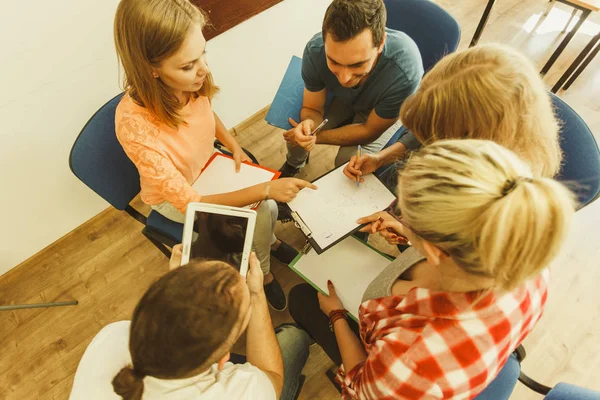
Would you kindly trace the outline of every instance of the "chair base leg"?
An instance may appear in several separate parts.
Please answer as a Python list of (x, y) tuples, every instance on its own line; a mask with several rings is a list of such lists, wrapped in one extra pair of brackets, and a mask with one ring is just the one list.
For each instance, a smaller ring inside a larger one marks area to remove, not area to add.
[(553, 389), (549, 387), (539, 383), (536, 381), (530, 378), (525, 374), (521, 371), (518, 380), (532, 390), (540, 394), (545, 395), (549, 393), (549, 392)]
[(78, 304), (78, 301), (67, 301), (63, 302), (56, 302), (46, 303), (28, 304), (16, 305), (0, 306), (0, 311), (5, 311), (22, 309), (43, 308), (56, 307), (76, 305)]
[(331, 368), (326, 371), (326, 376), (338, 391), (340, 393), (342, 393), (341, 387), (339, 385), (336, 381), (335, 378), (336, 373)]
[(169, 259), (170, 259), (171, 255), (171, 251), (162, 243), (154, 238), (144, 229), (142, 232), (147, 239), (159, 250)]

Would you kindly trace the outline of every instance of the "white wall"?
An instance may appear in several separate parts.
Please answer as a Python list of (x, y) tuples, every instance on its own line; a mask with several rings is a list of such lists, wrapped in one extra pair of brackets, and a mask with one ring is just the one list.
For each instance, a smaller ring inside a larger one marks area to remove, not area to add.
[[(51, 2), (39, 0), (31, 2), (4, 2), (0, 19), (0, 46), (1, 52), (0, 79), (0, 162), (2, 194), (0, 204), (2, 228), (0, 234), (0, 274), (4, 273), (72, 230), (107, 207), (106, 203), (74, 177), (68, 167), (68, 155), (72, 144), (81, 128), (96, 109), (120, 90), (112, 33), (112, 22), (118, 0), (55, 0)], [(328, 0), (285, 0), (279, 4), (210, 41), (208, 47), (208, 58), (216, 80), (222, 90), (215, 102), (215, 109), (228, 127), (235, 125), (270, 103), (292, 53), (301, 56), (305, 42), (319, 29)]]

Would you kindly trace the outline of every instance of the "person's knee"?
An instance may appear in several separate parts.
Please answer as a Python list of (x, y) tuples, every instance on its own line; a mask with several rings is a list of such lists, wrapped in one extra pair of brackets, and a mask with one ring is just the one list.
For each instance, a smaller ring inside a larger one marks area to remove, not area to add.
[[(257, 215), (256, 219), (255, 232), (255, 239), (268, 241), (270, 245), (270, 240), (273, 228), (272, 220), (273, 212), (269, 203), (269, 201), (262, 201), (256, 210)], [(261, 235), (265, 238), (256, 238), (257, 235)]]
[(272, 221), (277, 221), (279, 211), (278, 208), (277, 203), (273, 200), (267, 200), (262, 203), (266, 203), (271, 216)]
[(302, 323), (304, 317), (307, 313), (306, 306), (310, 301), (312, 296), (316, 297), (316, 290), (306, 283), (305, 283), (294, 286), (289, 293), (288, 298), (288, 306), (289, 312), (293, 319), (298, 323)]
[(302, 360), (303, 365), (308, 357), (309, 348), (311, 341), (309, 334), (302, 329), (292, 324), (284, 324), (277, 328), (276, 329), (276, 335), (283, 356)]
[(257, 215), (257, 217), (269, 217), (271, 213), (270, 207), (268, 201), (262, 201), (256, 209)]

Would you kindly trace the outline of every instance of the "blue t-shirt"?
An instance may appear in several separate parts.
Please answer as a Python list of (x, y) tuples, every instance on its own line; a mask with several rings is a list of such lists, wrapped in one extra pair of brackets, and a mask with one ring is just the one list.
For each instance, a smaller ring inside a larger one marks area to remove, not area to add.
[(335, 75), (328, 69), (323, 38), (321, 33), (316, 34), (308, 43), (305, 48), (302, 63), (302, 76), (306, 89), (312, 92), (320, 91), (325, 88), (337, 98), (353, 109), (355, 113), (369, 112), (374, 109), (378, 116), (385, 119), (397, 118), (402, 102), (417, 89), (424, 72), (422, 61), (418, 47), (412, 39), (403, 32), (386, 29), (387, 35), (383, 50), (376, 65), (364, 83), (354, 88), (347, 88), (342, 86)]

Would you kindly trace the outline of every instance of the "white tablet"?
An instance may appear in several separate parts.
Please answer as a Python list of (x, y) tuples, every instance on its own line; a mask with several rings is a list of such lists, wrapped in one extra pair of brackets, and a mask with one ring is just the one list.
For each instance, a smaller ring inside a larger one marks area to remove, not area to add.
[(197, 259), (216, 260), (227, 262), (239, 271), (241, 275), (246, 276), (248, 269), (249, 256), (251, 251), (256, 218), (256, 211), (249, 209), (197, 202), (188, 204), (187, 209), (182, 241), (182, 256), (181, 265), (185, 265), (191, 260)]

